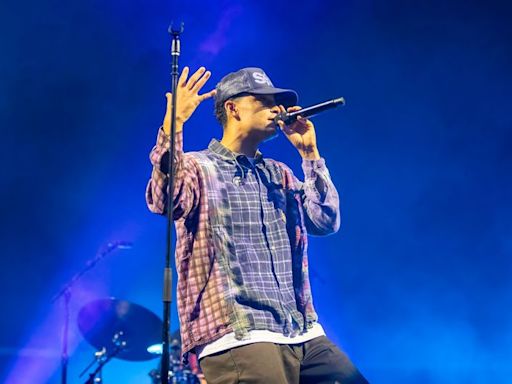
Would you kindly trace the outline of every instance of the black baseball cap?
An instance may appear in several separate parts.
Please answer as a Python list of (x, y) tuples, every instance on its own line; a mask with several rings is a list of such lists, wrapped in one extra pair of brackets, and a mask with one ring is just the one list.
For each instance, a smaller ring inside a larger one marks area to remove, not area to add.
[(215, 104), (216, 108), (230, 98), (246, 93), (258, 95), (275, 95), (277, 103), (287, 107), (297, 105), (298, 99), (298, 95), (295, 91), (288, 89), (277, 88), (273, 86), (272, 82), (262, 69), (253, 67), (248, 67), (229, 74), (223, 77), (216, 87)]

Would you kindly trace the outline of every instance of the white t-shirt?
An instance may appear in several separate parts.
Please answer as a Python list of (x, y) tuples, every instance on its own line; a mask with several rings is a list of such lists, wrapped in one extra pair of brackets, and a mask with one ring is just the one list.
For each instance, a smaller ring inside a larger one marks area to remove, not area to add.
[(259, 342), (268, 342), (278, 344), (296, 344), (305, 342), (313, 339), (317, 337), (326, 335), (323, 328), (319, 323), (314, 323), (313, 327), (302, 334), (291, 337), (280, 333), (263, 330), (252, 330), (248, 332), (248, 335), (241, 340), (236, 339), (234, 332), (229, 333), (214, 341), (205, 345), (200, 346), (195, 348), (198, 359), (200, 359), (209, 355), (237, 347)]

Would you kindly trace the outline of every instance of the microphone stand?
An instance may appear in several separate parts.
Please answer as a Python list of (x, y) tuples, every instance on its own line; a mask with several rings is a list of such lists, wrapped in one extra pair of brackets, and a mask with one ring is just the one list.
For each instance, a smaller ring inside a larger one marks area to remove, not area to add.
[(127, 242), (117, 241), (112, 243), (108, 243), (105, 249), (97, 254), (94, 258), (88, 261), (83, 269), (74, 275), (64, 286), (51, 300), (52, 303), (56, 302), (59, 298), (64, 297), (65, 314), (62, 335), (61, 369), (61, 384), (67, 384), (67, 371), (69, 358), (68, 353), (68, 346), (69, 324), (70, 315), (69, 306), (72, 290), (72, 286), (88, 271), (94, 267), (97, 263), (114, 250), (131, 248), (132, 244)]
[(171, 320), (172, 282), (171, 257), (173, 253), (172, 234), (174, 202), (173, 200), (175, 171), (174, 167), (175, 145), (176, 121), (176, 109), (178, 74), (178, 59), (180, 55), (180, 36), (183, 32), (184, 28), (184, 23), (180, 24), (179, 28), (174, 28), (172, 22), (168, 30), (172, 37), (171, 50), (171, 56), (172, 60), (171, 69), (171, 83), (172, 101), (169, 160), (168, 168), (169, 172), (168, 185), (167, 212), (167, 227), (166, 250), (163, 289), (163, 315), (162, 338), (161, 375), (161, 384), (169, 384), (170, 352), (170, 334)]

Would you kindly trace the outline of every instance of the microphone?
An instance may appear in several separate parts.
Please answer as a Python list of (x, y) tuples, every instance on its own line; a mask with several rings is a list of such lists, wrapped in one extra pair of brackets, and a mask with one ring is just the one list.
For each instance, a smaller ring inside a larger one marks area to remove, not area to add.
[(288, 113), (288, 112), (281, 113), (277, 115), (274, 119), (275, 124), (278, 124), (278, 121), (284, 121), (285, 125), (289, 125), (297, 120), (298, 115), (304, 118), (312, 117), (326, 110), (334, 108), (341, 105), (341, 106), (345, 105), (345, 98), (341, 97), (334, 99), (330, 100), (311, 106), (304, 108), (300, 110)]

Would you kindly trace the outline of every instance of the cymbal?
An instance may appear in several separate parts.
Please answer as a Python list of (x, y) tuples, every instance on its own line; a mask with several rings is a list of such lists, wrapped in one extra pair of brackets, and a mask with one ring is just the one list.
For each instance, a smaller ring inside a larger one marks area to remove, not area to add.
[(113, 339), (117, 334), (119, 341), (126, 342), (126, 346), (115, 356), (120, 359), (132, 361), (141, 361), (153, 359), (157, 356), (146, 351), (148, 346), (161, 342), (162, 322), (156, 314), (137, 304), (113, 298), (93, 300), (80, 309), (77, 322), (81, 333), (88, 342), (97, 349), (107, 348), (107, 354), (117, 349)]

